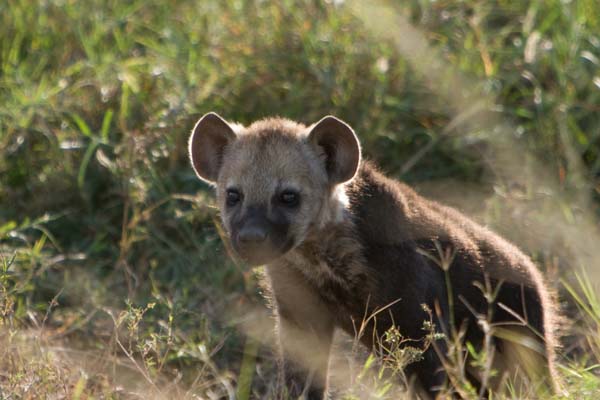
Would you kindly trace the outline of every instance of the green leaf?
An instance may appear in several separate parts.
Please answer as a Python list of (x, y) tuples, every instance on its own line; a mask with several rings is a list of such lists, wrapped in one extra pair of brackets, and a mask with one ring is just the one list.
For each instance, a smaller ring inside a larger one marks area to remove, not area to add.
[(15, 221), (10, 221), (0, 226), (0, 238), (2, 237), (17, 227), (17, 225)]
[(70, 115), (82, 134), (87, 137), (91, 138), (92, 136), (92, 132), (90, 128), (86, 122), (78, 115), (73, 113), (70, 114)]
[(77, 182), (79, 189), (82, 190), (84, 185), (86, 172), (90, 161), (98, 145), (98, 141), (92, 140), (89, 145), (85, 153), (79, 168)]
[(109, 109), (105, 114), (103, 120), (100, 135), (103, 141), (106, 142), (108, 141), (108, 137), (113, 115), (114, 113), (112, 109)]

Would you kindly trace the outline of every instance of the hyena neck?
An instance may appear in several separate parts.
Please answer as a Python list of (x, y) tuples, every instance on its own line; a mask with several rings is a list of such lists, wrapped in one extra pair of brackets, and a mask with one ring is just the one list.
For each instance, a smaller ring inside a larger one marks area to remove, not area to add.
[(343, 224), (349, 222), (349, 217), (348, 210), (349, 200), (346, 191), (346, 187), (343, 183), (333, 188), (330, 196), (324, 201), (319, 214), (315, 221), (319, 222), (314, 226), (312, 230), (321, 230), (333, 224)]
[(346, 237), (356, 237), (354, 224), (348, 209), (349, 203), (345, 185), (342, 184), (335, 187), (328, 198), (324, 201), (314, 223), (310, 225), (301, 242), (292, 253), (301, 254), (314, 253), (314, 248), (319, 248), (321, 252), (327, 252), (327, 248), (333, 246), (335, 242)]
[(285, 263), (303, 273), (307, 279), (318, 287), (337, 288), (337, 293), (356, 293), (357, 291), (370, 290), (371, 284), (363, 248), (352, 217), (347, 207), (347, 197), (345, 192), (339, 193), (333, 195), (329, 209), (323, 210), (330, 217), (328, 221), (310, 228), (303, 242), (285, 256)]

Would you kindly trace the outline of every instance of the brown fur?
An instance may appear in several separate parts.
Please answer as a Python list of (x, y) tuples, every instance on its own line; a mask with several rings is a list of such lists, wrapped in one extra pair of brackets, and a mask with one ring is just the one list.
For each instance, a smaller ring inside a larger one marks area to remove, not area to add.
[[(422, 323), (429, 318), (421, 304), (438, 311), (433, 316), (437, 329), (448, 333), (451, 323), (466, 326), (466, 340), (480, 344), (482, 335), (473, 312), (485, 314), (489, 308), (483, 294), (473, 283), (488, 280), (500, 287), (494, 307), (493, 322), (512, 323), (520, 333), (541, 343), (545, 368), (535, 377), (551, 381), (555, 375), (554, 362), (556, 307), (540, 273), (530, 259), (511, 244), (453, 209), (423, 198), (405, 185), (384, 176), (369, 162), (359, 162), (360, 146), (350, 127), (333, 117), (328, 117), (309, 127), (284, 119), (266, 119), (245, 127), (230, 128), (217, 114), (208, 114), (197, 123), (190, 140), (190, 153), (195, 170), (201, 178), (217, 184), (217, 198), (224, 224), (238, 252), (252, 263), (267, 262), (267, 290), (277, 317), (282, 359), (287, 387), (293, 396), (303, 395), (309, 398), (321, 398), (326, 391), (328, 355), (335, 326), (354, 334), (363, 323), (361, 342), (372, 348), (379, 337), (394, 324), (405, 337), (423, 339)], [(446, 379), (439, 356), (431, 348), (425, 351), (423, 361), (409, 366), (409, 373), (415, 373), (427, 391), (433, 393)], [(455, 253), (448, 272), (454, 292), (454, 314), (450, 313), (443, 270), (435, 262), (436, 245)], [(516, 359), (508, 341), (496, 338), (499, 357), (504, 353), (506, 361)], [(291, 205), (283, 201), (286, 190), (300, 196), (299, 204)], [(388, 310), (365, 323), (365, 317), (384, 308)], [(240, 198), (229, 205), (230, 196)], [(523, 319), (534, 329), (523, 327)]]

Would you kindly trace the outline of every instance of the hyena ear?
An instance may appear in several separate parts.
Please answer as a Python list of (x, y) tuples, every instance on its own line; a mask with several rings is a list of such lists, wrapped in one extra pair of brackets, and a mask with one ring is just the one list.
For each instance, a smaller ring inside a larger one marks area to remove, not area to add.
[(198, 177), (210, 183), (214, 183), (217, 179), (222, 164), (223, 154), (226, 145), (235, 140), (236, 136), (233, 130), (230, 126), (224, 119), (214, 112), (210, 112), (201, 117), (194, 127), (189, 140), (189, 152), (191, 161), (194, 169)]
[(326, 116), (313, 125), (308, 137), (308, 141), (314, 145), (318, 146), (319, 154), (324, 160), (330, 183), (337, 184), (345, 182), (353, 178), (358, 168), (361, 156), (360, 145), (358, 140), (352, 128), (345, 122), (333, 116)]

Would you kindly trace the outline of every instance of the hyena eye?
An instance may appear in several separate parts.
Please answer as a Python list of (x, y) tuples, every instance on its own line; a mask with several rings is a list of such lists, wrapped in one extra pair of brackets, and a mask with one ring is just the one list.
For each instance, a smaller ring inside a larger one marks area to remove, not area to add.
[(242, 197), (239, 191), (235, 189), (227, 189), (226, 194), (226, 204), (229, 206), (234, 206), (240, 201)]
[(297, 192), (289, 190), (287, 190), (282, 192), (279, 196), (279, 201), (283, 204), (289, 207), (294, 207), (298, 205), (300, 200), (300, 196)]

